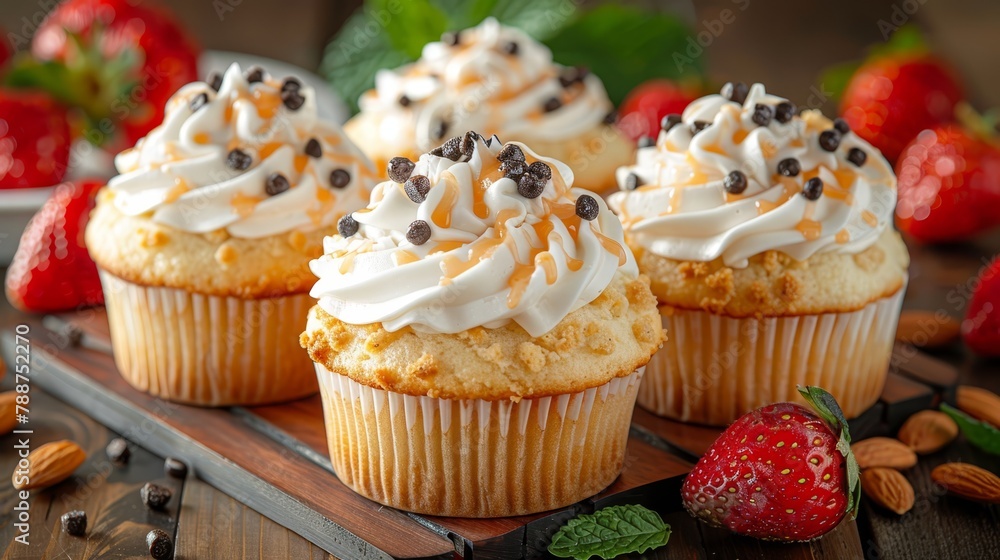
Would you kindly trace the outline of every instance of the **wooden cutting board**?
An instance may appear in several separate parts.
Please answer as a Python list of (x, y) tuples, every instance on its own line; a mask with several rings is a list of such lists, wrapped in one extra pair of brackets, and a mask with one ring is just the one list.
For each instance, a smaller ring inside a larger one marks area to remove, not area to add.
[[(136, 391), (119, 376), (112, 358), (104, 310), (98, 309), (81, 313), (28, 320), (34, 337), (32, 380), (42, 388), (81, 409), (135, 443), (161, 455), (179, 457), (188, 462), (199, 477), (340, 558), (453, 558), (497, 559), (546, 557), (545, 548), (555, 531), (574, 515), (614, 504), (641, 503), (660, 512), (674, 530), (670, 543), (656, 558), (728, 557), (751, 558), (862, 558), (862, 543), (855, 523), (846, 523), (819, 541), (798, 545), (772, 545), (710, 528), (689, 517), (681, 507), (678, 488), (692, 464), (720, 433), (719, 429), (681, 423), (659, 418), (639, 408), (635, 411), (624, 471), (612, 486), (596, 496), (562, 510), (527, 516), (486, 520), (436, 517), (412, 514), (385, 507), (360, 497), (337, 480), (329, 463), (319, 396), (281, 405), (246, 408), (207, 409), (170, 403)], [(951, 366), (908, 348), (897, 347), (892, 371), (881, 401), (850, 424), (856, 439), (893, 432), (910, 413), (953, 397), (957, 374)], [(13, 335), (5, 332), (2, 346), (7, 356), (13, 349)]]

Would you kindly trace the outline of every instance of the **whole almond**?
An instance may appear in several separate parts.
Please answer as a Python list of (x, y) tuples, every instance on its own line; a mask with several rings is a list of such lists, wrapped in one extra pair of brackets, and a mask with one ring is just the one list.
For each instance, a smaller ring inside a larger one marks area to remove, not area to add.
[(927, 454), (935, 452), (952, 442), (958, 435), (959, 429), (956, 423), (944, 413), (932, 410), (924, 410), (913, 415), (905, 421), (898, 434), (898, 439), (919, 454)]
[(943, 313), (921, 310), (908, 310), (902, 312), (897, 326), (896, 340), (924, 348), (939, 348), (956, 340), (960, 334), (960, 322)]
[(855, 443), (851, 446), (860, 469), (885, 467), (899, 470), (913, 467), (917, 462), (917, 455), (912, 449), (898, 440), (885, 437), (873, 437)]
[(957, 388), (956, 401), (957, 407), (964, 412), (977, 419), (1000, 429), (1000, 396), (988, 390), (977, 387), (962, 385)]
[(948, 463), (936, 467), (931, 473), (931, 477), (934, 482), (956, 495), (970, 500), (988, 503), (1000, 504), (1000, 478), (986, 470), (968, 463)]
[(901, 473), (896, 470), (888, 468), (872, 468), (863, 471), (860, 476), (862, 490), (876, 504), (897, 514), (902, 515), (911, 510), (915, 501), (915, 495), (913, 487)]
[(15, 427), (17, 423), (16, 418), (16, 400), (17, 393), (13, 391), (10, 391), (0, 394), (0, 435), (4, 435), (10, 433)]
[(27, 477), (15, 467), (15, 471), (12, 475), (12, 483), (17, 490), (47, 487), (58, 483), (69, 477), (86, 459), (86, 453), (76, 444), (66, 439), (45, 444), (30, 452), (27, 458), (28, 465)]

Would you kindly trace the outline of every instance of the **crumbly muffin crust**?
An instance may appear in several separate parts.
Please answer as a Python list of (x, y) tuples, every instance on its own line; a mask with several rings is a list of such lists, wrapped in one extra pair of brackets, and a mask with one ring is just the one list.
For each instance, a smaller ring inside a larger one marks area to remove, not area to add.
[(651, 278), (651, 287), (666, 314), (672, 308), (706, 311), (731, 317), (769, 317), (855, 311), (876, 300), (893, 295), (904, 286), (909, 262), (908, 253), (898, 233), (890, 227), (872, 246), (857, 254), (820, 253), (800, 262), (779, 251), (770, 251), (754, 256), (746, 268), (732, 268), (724, 265), (721, 258), (710, 262), (680, 261), (660, 256), (633, 246), (640, 270)]
[(299, 340), (314, 361), (361, 384), (404, 394), (452, 399), (515, 400), (572, 393), (601, 385), (616, 377), (625, 377), (644, 365), (665, 339), (660, 319), (647, 277), (629, 278), (620, 273), (597, 299), (566, 316), (553, 330), (534, 339), (516, 323), (493, 329), (478, 327), (456, 334), (418, 332), (409, 327), (390, 333), (379, 324), (351, 325), (338, 320), (317, 306), (311, 309), (306, 329)]
[(128, 216), (117, 210), (113, 203), (114, 193), (105, 187), (100, 193), (85, 234), (88, 250), (99, 267), (129, 282), (154, 287), (168, 287), (210, 295), (255, 299), (275, 297), (308, 292), (315, 280), (308, 266), (309, 261), (321, 255), (323, 238), (336, 232), (333, 226), (308, 232), (295, 231), (258, 239), (244, 239), (232, 237), (222, 230), (204, 234), (189, 233), (153, 222), (148, 216)]

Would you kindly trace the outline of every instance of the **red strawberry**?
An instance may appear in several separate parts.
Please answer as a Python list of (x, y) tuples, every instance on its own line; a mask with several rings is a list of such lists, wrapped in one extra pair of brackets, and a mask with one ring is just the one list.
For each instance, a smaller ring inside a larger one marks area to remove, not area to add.
[(898, 181), (898, 201), (896, 211), (898, 227), (918, 240), (925, 242), (943, 242), (960, 240), (985, 230), (1000, 223), (1000, 149), (957, 125), (946, 125), (924, 131), (906, 147), (896, 166)]
[(619, 126), (626, 136), (635, 141), (644, 136), (656, 139), (659, 132), (661, 120), (665, 115), (682, 112), (698, 95), (690, 89), (684, 88), (669, 80), (657, 79), (644, 82), (631, 91), (623, 102), (619, 110), (620, 117)]
[(922, 130), (953, 121), (956, 104), (963, 99), (963, 92), (953, 73), (944, 62), (926, 55), (899, 54), (876, 59), (861, 66), (848, 83), (841, 100), (841, 113), (854, 132), (877, 147), (891, 162), (895, 162), (906, 145)]
[(847, 514), (854, 515), (860, 494), (859, 469), (850, 448), (850, 439), (841, 409), (830, 394), (816, 386), (798, 389), (815, 408), (816, 413), (801, 405), (790, 403), (778, 403), (762, 407), (740, 418), (724, 431), (688, 475), (682, 488), (683, 503), (692, 515), (713, 525), (726, 527), (737, 533), (765, 540), (804, 541), (815, 539), (832, 530)]
[(84, 306), (103, 304), (103, 296), (95, 264), (91, 259), (84, 244), (84, 230), (94, 203), (95, 194), (104, 183), (97, 179), (60, 184), (25, 229), (6, 277), (6, 292), (8, 300), (16, 307), (25, 311), (45, 312), (70, 310)]
[(44, 87), (68, 105), (81, 107), (89, 120), (84, 136), (95, 144), (104, 144), (110, 140), (120, 146), (133, 144), (162, 121), (164, 108), (169, 97), (183, 85), (197, 79), (197, 64), (199, 50), (173, 17), (164, 9), (131, 0), (67, 0), (51, 12), (37, 30), (32, 42), (32, 53), (37, 60), (23, 59), (11, 70), (8, 82), (20, 86)]
[(978, 277), (978, 285), (974, 291), (966, 313), (966, 317), (962, 324), (962, 332), (964, 340), (968, 347), (978, 354), (985, 356), (1000, 356), (1000, 258), (995, 258), (989, 265), (981, 271)]
[(0, 89), (0, 188), (42, 187), (54, 185), (62, 181), (68, 165), (71, 137), (65, 109), (43, 92), (34, 92)]

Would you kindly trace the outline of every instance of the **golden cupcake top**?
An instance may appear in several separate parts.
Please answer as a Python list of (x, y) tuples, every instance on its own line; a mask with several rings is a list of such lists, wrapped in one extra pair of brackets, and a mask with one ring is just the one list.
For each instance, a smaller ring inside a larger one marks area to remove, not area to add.
[(657, 255), (681, 261), (709, 262), (720, 257), (727, 266), (746, 267), (749, 258), (771, 250), (781, 251), (800, 261), (823, 252), (858, 254), (874, 244), (890, 226), (896, 198), (896, 180), (890, 165), (875, 148), (853, 133), (842, 119), (830, 120), (816, 110), (799, 111), (789, 100), (766, 93), (763, 85), (729, 84), (719, 93), (696, 100), (680, 115), (667, 115), (656, 144), (639, 149), (636, 164), (618, 169), (619, 192), (612, 195), (609, 203), (619, 213), (633, 243)]
[(311, 292), (325, 312), (349, 324), (381, 323), (390, 332), (406, 326), (437, 333), (455, 333), (479, 326), (494, 328), (514, 321), (534, 337), (546, 333), (568, 314), (594, 300), (620, 271), (634, 278), (638, 274), (634, 259), (624, 243), (621, 224), (597, 195), (573, 186), (573, 173), (564, 163), (538, 155), (519, 142), (503, 144), (496, 136), (488, 139), (470, 131), (421, 156), (416, 163), (400, 156), (389, 162), (389, 180), (374, 187), (369, 206), (339, 220), (339, 235), (326, 239), (325, 256), (312, 263), (312, 271), (320, 278)]
[(154, 222), (194, 234), (223, 230), (234, 237), (258, 238), (291, 231), (305, 231), (333, 225), (342, 215), (363, 206), (378, 175), (371, 164), (334, 123), (318, 118), (314, 92), (292, 76), (278, 81), (256, 66), (243, 73), (235, 63), (223, 75), (215, 74), (205, 82), (195, 82), (180, 89), (168, 102), (164, 122), (134, 146), (118, 155), (115, 162), (120, 174), (108, 183), (118, 210), (129, 216), (149, 216)]

